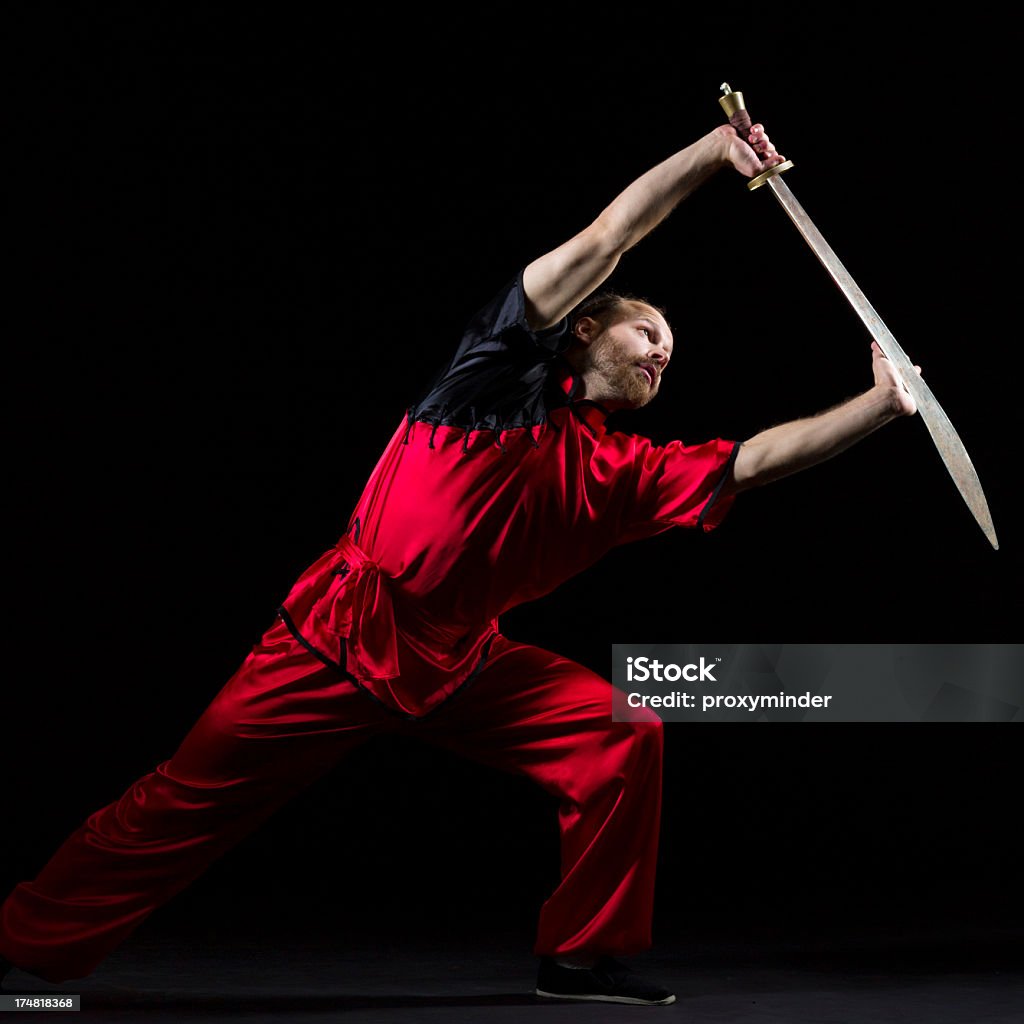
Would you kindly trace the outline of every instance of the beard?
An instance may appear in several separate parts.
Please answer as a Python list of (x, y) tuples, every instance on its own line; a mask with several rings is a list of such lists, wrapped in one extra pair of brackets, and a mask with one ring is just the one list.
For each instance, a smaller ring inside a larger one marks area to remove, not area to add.
[(656, 379), (654, 388), (650, 387), (646, 376), (638, 367), (635, 352), (630, 352), (629, 347), (623, 343), (609, 340), (606, 344), (594, 346), (588, 352), (588, 367), (598, 375), (604, 400), (618, 403), (626, 407), (636, 409), (648, 404), (657, 393), (660, 386), (660, 375)]

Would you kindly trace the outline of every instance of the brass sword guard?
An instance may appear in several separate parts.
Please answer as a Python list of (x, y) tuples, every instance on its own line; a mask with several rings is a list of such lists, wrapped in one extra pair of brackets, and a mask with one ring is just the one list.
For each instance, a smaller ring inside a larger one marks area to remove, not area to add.
[(776, 165), (747, 182), (747, 186), (748, 190), (755, 190), (765, 183), (768, 179), (795, 166), (792, 160), (787, 160), (781, 164)]

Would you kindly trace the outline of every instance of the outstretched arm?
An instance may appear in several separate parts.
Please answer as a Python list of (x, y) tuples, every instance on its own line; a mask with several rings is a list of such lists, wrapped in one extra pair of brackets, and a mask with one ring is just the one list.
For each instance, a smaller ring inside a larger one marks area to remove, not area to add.
[(892, 419), (916, 413), (916, 405), (892, 365), (882, 354), (877, 344), (872, 342), (874, 383), (870, 390), (832, 409), (810, 418), (793, 421), (764, 430), (743, 444), (733, 465), (731, 478), (725, 485), (726, 493), (735, 492), (767, 483), (824, 461), (849, 447)]
[(740, 139), (732, 126), (724, 125), (659, 164), (629, 185), (588, 227), (562, 245), (529, 264), (524, 271), (524, 288), (527, 300), (527, 318), (531, 328), (538, 330), (556, 323), (607, 279), (623, 254), (670, 214), (676, 205), (719, 169), (729, 164), (750, 178), (785, 159), (775, 151), (761, 124), (752, 126), (752, 146)]

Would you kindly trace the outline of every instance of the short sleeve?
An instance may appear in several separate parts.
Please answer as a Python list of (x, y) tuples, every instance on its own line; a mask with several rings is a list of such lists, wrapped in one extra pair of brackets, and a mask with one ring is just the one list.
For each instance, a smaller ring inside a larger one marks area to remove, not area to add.
[(539, 331), (530, 330), (527, 320), (523, 275), (522, 270), (471, 318), (452, 357), (410, 410), (411, 418), (473, 427), (542, 422), (544, 414), (543, 395), (549, 373), (571, 341), (567, 317), (552, 327)]
[(536, 332), (529, 327), (526, 315), (526, 299), (523, 281), (524, 270), (520, 270), (518, 274), (501, 289), (490, 302), (479, 310), (468, 323), (455, 356), (454, 364), (477, 350), (498, 350), (522, 345), (531, 346), (551, 355), (559, 354), (567, 348), (571, 340), (567, 317), (551, 327)]
[(671, 526), (696, 527), (709, 531), (720, 524), (734, 501), (735, 494), (722, 495), (723, 488), (740, 447), (738, 442), (716, 439), (692, 447), (675, 440), (664, 446), (657, 446), (641, 437), (635, 451), (634, 474), (635, 491), (629, 521), (630, 539), (656, 534)]

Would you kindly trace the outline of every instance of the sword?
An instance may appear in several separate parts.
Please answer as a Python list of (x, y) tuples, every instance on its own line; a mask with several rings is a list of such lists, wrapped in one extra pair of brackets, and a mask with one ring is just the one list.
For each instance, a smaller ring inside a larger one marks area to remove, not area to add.
[[(897, 341), (779, 175), (794, 166), (793, 161), (787, 160), (748, 181), (747, 188), (753, 190), (767, 184), (814, 253), (833, 279), (883, 353), (898, 371), (905, 388), (913, 398), (941, 457), (968, 507), (995, 550), (999, 547), (989, 508), (978, 475), (960, 438), (948, 417)], [(745, 107), (742, 93), (731, 89), (727, 82), (720, 87), (724, 94), (719, 101), (733, 127), (745, 142), (749, 136), (752, 122)]]

